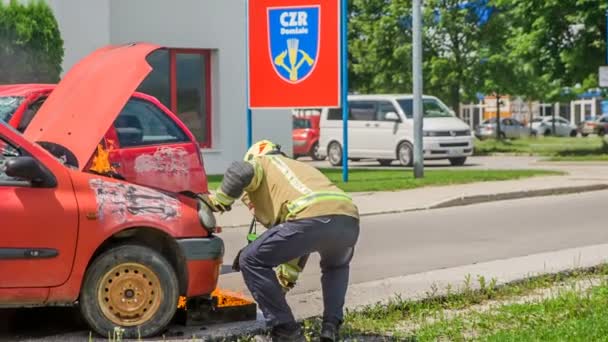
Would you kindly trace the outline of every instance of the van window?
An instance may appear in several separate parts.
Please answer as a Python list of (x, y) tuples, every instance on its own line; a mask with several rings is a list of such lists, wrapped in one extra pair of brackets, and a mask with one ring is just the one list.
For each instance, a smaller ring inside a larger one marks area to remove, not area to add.
[[(426, 118), (447, 117), (451, 117), (453, 116), (447, 107), (440, 102), (434, 99), (423, 99), (423, 116)], [(407, 118), (413, 118), (413, 99), (398, 99), (397, 101), (401, 107)]]
[(328, 112), (328, 116), (327, 120), (342, 120), (342, 108), (330, 108)]
[(397, 111), (392, 103), (388, 101), (381, 101), (378, 103), (377, 120), (380, 121), (388, 121), (390, 120), (386, 120), (386, 114), (393, 112), (393, 113), (397, 113)]
[(351, 119), (355, 121), (376, 121), (377, 118), (376, 113), (376, 103), (371, 101), (353, 101), (349, 102)]

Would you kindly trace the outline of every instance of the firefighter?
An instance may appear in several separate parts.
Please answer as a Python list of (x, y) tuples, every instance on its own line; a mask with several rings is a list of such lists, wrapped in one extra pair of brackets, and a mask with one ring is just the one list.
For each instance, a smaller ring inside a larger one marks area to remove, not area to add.
[(304, 341), (303, 329), (297, 324), (285, 298), (285, 293), (293, 286), (302, 267), (301, 258), (306, 259), (313, 251), (320, 254), (321, 277), (324, 308), (321, 341), (335, 341), (343, 318), (343, 309), (349, 278), (349, 267), (359, 235), (359, 212), (350, 197), (334, 185), (328, 178), (315, 168), (287, 157), (280, 151), (280, 147), (266, 139), (253, 145), (246, 154), (243, 162), (233, 162), (226, 171), (222, 182), (215, 194), (202, 197), (215, 212), (229, 211), (235, 200), (240, 198), (251, 209), (257, 221), (269, 229), (240, 252), (238, 265), (248, 288), (262, 311), (271, 330), (270, 337), (271, 341)]

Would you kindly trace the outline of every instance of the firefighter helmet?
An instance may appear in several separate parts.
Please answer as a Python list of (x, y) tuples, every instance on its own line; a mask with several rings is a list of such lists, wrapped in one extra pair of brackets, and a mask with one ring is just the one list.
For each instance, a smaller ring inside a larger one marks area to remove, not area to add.
[(275, 154), (279, 154), (281, 153), (280, 149), (280, 145), (275, 144), (270, 141), (266, 140), (261, 140), (252, 145), (245, 155), (244, 160), (246, 161), (250, 160), (254, 157), (264, 155)]

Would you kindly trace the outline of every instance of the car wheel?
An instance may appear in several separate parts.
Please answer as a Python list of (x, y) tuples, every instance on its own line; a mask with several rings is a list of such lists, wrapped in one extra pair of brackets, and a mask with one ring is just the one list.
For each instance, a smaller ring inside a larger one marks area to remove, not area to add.
[(127, 338), (147, 337), (156, 335), (163, 331), (170, 322), (176, 311), (179, 294), (178, 282), (174, 269), (170, 264), (160, 253), (147, 247), (132, 244), (118, 246), (103, 253), (95, 259), (87, 270), (82, 287), (79, 303), (82, 315), (93, 330), (102, 336), (106, 336), (117, 327), (124, 329), (123, 336)]
[(310, 157), (315, 161), (321, 161), (325, 159), (325, 158), (319, 155), (319, 143), (317, 142), (315, 142), (312, 147), (310, 153)]
[(397, 153), (397, 157), (399, 161), (402, 166), (411, 166), (413, 163), (413, 149), (412, 145), (408, 142), (403, 142), (398, 146)]
[(598, 135), (601, 137), (603, 137), (605, 134), (605, 130), (604, 128), (600, 128), (598, 131)]
[(328, 156), (330, 164), (334, 166), (342, 166), (342, 148), (340, 144), (336, 142), (332, 142), (329, 146), (328, 151)]
[(452, 166), (461, 166), (465, 165), (467, 158), (468, 157), (458, 157), (454, 158), (449, 158), (449, 161)]
[(587, 133), (581, 133), (581, 136), (585, 138), (588, 137), (589, 134)]
[(576, 130), (572, 130), (570, 133), (570, 137), (577, 137), (578, 133)]
[(499, 136), (501, 140), (502, 138), (502, 140), (506, 139), (506, 134), (504, 132), (500, 132)]
[(393, 161), (394, 160), (386, 159), (378, 159), (379, 164), (382, 166), (391, 166), (391, 165)]
[(544, 136), (550, 136), (551, 134), (551, 130), (547, 130), (544, 132)]

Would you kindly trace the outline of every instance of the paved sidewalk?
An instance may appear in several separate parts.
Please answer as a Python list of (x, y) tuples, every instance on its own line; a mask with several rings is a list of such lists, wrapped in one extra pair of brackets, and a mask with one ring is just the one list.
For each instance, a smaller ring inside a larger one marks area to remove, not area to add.
[[(603, 190), (608, 188), (608, 175), (605, 171), (596, 173), (594, 168), (586, 168), (582, 171), (570, 170), (568, 175), (560, 176), (536, 177), (519, 180), (486, 182), (447, 186), (427, 187), (404, 191), (355, 193), (351, 194), (362, 216), (431, 209), (493, 201), (529, 197), (581, 192), (597, 190)], [(248, 210), (240, 202), (233, 207), (231, 212), (218, 216), (219, 225), (224, 228), (230, 228), (241, 227), (249, 225), (252, 217)], [(547, 169), (564, 169), (560, 167), (547, 167)]]

